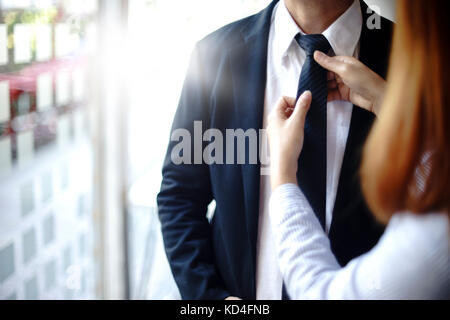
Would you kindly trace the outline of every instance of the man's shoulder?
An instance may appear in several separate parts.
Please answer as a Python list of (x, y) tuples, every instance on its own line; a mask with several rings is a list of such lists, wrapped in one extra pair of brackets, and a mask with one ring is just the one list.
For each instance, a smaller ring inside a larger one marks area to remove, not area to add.
[(209, 56), (213, 55), (214, 56), (226, 52), (231, 49), (242, 44), (247, 34), (254, 28), (259, 17), (260, 13), (258, 13), (246, 17), (228, 24), (209, 34), (197, 42), (197, 48)]
[(393, 36), (392, 35), (395, 24), (394, 22), (382, 16), (380, 16), (381, 20), (381, 26), (379, 29), (380, 31), (383, 35), (384, 36), (389, 38)]
[[(365, 29), (369, 29), (371, 37), (380, 39), (390, 43), (392, 37), (395, 24), (394, 22), (379, 14), (375, 12), (370, 9), (365, 5), (367, 11), (363, 13), (363, 24), (365, 24)], [(364, 7), (361, 9), (364, 10)]]

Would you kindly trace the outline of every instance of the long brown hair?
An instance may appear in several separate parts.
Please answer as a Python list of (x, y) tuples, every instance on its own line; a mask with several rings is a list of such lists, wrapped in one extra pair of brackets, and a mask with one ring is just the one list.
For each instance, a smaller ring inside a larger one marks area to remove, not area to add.
[(364, 151), (361, 171), (362, 187), (368, 203), (378, 219), (386, 223), (394, 212), (407, 211), (416, 213), (439, 212), (450, 213), (450, 48), (448, 38), (450, 34), (449, 0), (435, 0), (431, 1), (417, 0), (411, 1), (399, 0), (397, 10), (397, 24), (395, 28), (388, 80), (388, 87), (381, 114), (370, 135)]

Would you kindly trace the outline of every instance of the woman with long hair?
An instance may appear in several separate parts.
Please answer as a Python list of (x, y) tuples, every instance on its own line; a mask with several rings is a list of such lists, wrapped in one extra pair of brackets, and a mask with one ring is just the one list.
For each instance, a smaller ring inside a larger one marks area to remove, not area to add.
[(345, 266), (340, 266), (332, 253), (328, 239), (307, 200), (297, 185), (297, 170), (302, 170), (298, 159), (303, 145), (304, 123), (311, 101), (311, 93), (307, 91), (297, 100), (283, 97), (269, 118), (268, 130), (271, 158), (271, 181), (273, 193), (270, 202), (270, 214), (276, 242), (280, 268), (291, 299), (450, 299), (450, 91), (450, 46), (447, 40), (450, 29), (450, 20), (447, 16), (450, 8), (448, 1), (414, 1), (398, 0), (397, 21), (387, 82), (352, 57), (330, 57), (317, 51), (314, 56), (316, 62), (329, 71), (328, 100), (347, 100), (376, 114), (377, 118), (364, 149), (360, 174), (363, 191), (368, 204), (377, 219), (387, 225), (384, 235), (371, 251), (351, 261)]

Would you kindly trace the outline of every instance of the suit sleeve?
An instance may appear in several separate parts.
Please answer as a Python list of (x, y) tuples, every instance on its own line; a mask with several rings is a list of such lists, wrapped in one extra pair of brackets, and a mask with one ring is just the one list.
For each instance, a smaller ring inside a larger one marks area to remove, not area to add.
[(209, 105), (210, 89), (214, 76), (210, 75), (212, 68), (207, 67), (214, 61), (205, 61), (201, 55), (198, 43), (192, 56), (172, 128), (172, 133), (178, 129), (187, 130), (191, 137), (191, 164), (174, 164), (171, 158), (172, 150), (180, 141), (170, 141), (163, 167), (163, 178), (160, 192), (157, 199), (165, 249), (172, 272), (183, 299), (223, 299), (230, 295), (223, 286), (223, 282), (217, 271), (212, 245), (211, 228), (206, 216), (207, 208), (213, 197), (208, 166), (204, 164), (194, 164), (194, 121), (201, 121), (204, 131), (210, 125)]

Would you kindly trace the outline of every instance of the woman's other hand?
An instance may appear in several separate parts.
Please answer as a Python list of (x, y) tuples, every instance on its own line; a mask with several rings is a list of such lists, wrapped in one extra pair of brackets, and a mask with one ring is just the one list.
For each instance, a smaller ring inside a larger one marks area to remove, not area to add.
[(303, 146), (304, 136), (304, 127), (306, 115), (311, 103), (312, 97), (310, 91), (307, 91), (300, 96), (296, 104), (294, 98), (283, 97), (278, 101), (277, 105), (269, 116), (267, 130), (270, 150), (271, 172), (271, 184), (273, 189), (283, 184), (290, 183), (297, 184), (297, 164), (299, 156)]
[(328, 101), (343, 100), (348, 101), (377, 115), (379, 114), (385, 90), (386, 81), (355, 58), (344, 56), (337, 56), (331, 57), (317, 50), (314, 55), (314, 60), (324, 68), (330, 71), (328, 75)]

